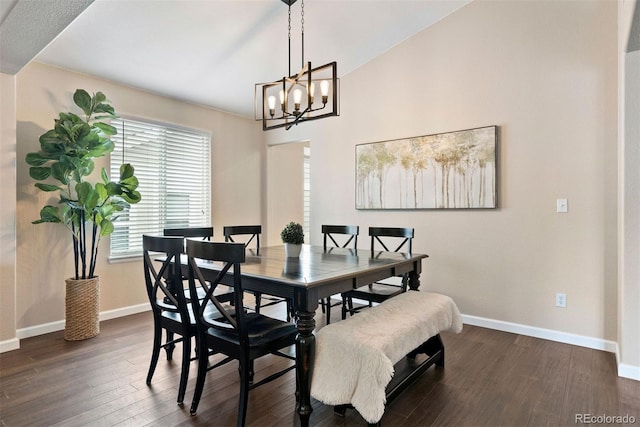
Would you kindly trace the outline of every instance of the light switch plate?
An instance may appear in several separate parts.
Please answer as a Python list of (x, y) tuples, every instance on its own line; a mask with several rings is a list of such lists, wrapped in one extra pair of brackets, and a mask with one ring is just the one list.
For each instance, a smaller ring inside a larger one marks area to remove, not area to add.
[(557, 212), (560, 213), (567, 213), (568, 211), (568, 200), (566, 199), (557, 199)]

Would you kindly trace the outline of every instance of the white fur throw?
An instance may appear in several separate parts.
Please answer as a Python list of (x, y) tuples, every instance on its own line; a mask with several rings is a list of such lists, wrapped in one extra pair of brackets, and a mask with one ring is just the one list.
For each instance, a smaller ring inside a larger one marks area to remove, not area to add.
[(450, 297), (435, 293), (408, 291), (346, 319), (323, 327), (316, 335), (316, 354), (310, 396), (328, 405), (352, 404), (368, 423), (377, 423), (382, 417), (386, 402), (385, 389), (394, 374), (394, 364), (430, 338), (445, 330), (459, 333), (462, 329), (462, 321), (458, 308)]

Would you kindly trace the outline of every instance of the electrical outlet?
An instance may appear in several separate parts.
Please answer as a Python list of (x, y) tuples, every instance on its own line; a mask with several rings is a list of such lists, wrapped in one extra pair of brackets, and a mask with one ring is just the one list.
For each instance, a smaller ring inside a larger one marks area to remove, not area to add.
[(556, 306), (559, 307), (566, 308), (566, 294), (564, 293), (556, 293)]
[(561, 213), (567, 213), (568, 211), (568, 200), (565, 198), (561, 199), (557, 199), (556, 212)]

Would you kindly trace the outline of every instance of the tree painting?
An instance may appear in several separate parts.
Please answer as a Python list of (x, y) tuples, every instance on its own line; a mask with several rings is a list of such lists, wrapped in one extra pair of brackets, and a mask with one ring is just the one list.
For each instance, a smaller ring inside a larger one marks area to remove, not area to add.
[(496, 194), (496, 162), (497, 126), (491, 126), (467, 130), (388, 141), (356, 145), (356, 209), (449, 209), (472, 208), (493, 208), (497, 207)]

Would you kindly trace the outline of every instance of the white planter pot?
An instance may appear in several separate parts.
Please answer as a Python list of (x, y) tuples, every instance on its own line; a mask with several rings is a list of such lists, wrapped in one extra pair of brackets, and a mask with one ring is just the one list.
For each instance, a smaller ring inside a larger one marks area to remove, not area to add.
[(300, 244), (285, 243), (285, 249), (286, 257), (289, 258), (295, 258), (299, 257), (301, 251), (302, 245)]

